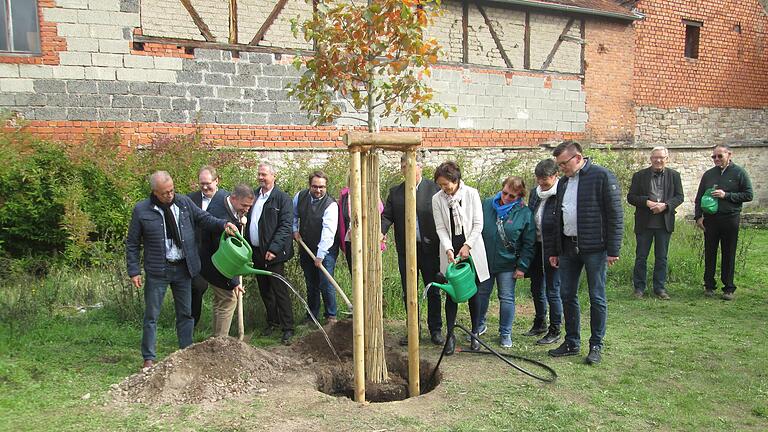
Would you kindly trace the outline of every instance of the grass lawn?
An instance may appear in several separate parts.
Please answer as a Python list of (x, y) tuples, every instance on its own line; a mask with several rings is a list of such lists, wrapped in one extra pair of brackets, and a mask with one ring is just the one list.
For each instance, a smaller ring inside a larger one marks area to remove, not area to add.
[[(632, 298), (631, 281), (615, 277), (619, 270), (610, 270), (608, 325), (603, 363), (593, 367), (583, 364), (583, 356), (550, 359), (534, 340), (520, 335), (530, 327), (532, 308), (527, 282), (518, 285), (513, 352), (544, 361), (556, 369), (560, 378), (553, 384), (539, 383), (489, 357), (462, 353), (444, 360), (444, 381), (435, 391), (412, 400), (364, 406), (309, 390), (297, 390), (211, 404), (159, 407), (134, 406), (116, 407), (108, 399), (108, 388), (136, 371), (139, 364), (140, 316), (132, 323), (121, 322), (107, 308), (81, 313), (52, 313), (34, 322), (0, 323), (0, 431), (73, 430), (444, 430), (593, 431), (597, 430), (768, 431), (768, 330), (768, 231), (749, 231), (752, 241), (745, 269), (738, 270), (736, 301), (703, 298), (701, 284), (670, 282), (671, 301)], [(161, 360), (176, 348), (173, 327), (166, 324), (159, 329), (158, 354)], [(487, 340), (497, 347), (496, 310), (492, 304)], [(582, 295), (582, 339), (588, 339), (588, 303)], [(438, 349), (424, 345), (422, 356), (437, 359)], [(387, 322), (392, 332), (403, 332), (400, 320)], [(275, 342), (256, 338), (251, 343), (264, 346)], [(631, 267), (631, 251), (626, 251), (623, 265)], [(206, 336), (202, 330), (196, 337), (199, 341)], [(700, 272), (688, 279), (700, 280)]]

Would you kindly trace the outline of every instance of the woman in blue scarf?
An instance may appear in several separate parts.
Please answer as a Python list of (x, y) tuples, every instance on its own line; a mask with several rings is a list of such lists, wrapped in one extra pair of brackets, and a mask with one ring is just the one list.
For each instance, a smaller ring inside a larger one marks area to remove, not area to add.
[(531, 210), (523, 203), (526, 192), (526, 187), (522, 178), (514, 176), (504, 180), (501, 191), (491, 198), (484, 200), (482, 205), (484, 221), (482, 235), (485, 245), (488, 265), (491, 277), (480, 284), (477, 295), (479, 302), (480, 321), (479, 334), (486, 332), (485, 318), (495, 280), (500, 304), (499, 331), (501, 347), (508, 348), (512, 346), (511, 332), (515, 313), (515, 290), (516, 280), (523, 278), (534, 256), (534, 246), (536, 238), (536, 230)]

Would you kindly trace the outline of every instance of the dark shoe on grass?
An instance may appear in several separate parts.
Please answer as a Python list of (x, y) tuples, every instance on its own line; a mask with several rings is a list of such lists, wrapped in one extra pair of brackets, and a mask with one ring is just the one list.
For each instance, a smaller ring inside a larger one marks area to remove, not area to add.
[(560, 339), (560, 333), (559, 329), (554, 328), (550, 328), (546, 335), (535, 342), (540, 345), (548, 345), (554, 343)]
[(477, 337), (472, 337), (474, 338), (471, 338), (470, 346), (470, 350), (473, 351), (479, 351), (481, 347), (479, 340), (478, 341)]
[(636, 289), (635, 291), (634, 289), (633, 296), (637, 299), (642, 299), (644, 295), (644, 292)]
[(456, 344), (455, 335), (451, 335), (448, 340), (445, 346), (443, 351), (445, 356), (449, 356), (454, 354), (455, 352), (455, 346)]
[(563, 342), (559, 347), (548, 351), (548, 354), (553, 357), (557, 357), (570, 356), (578, 355), (580, 351), (580, 347), (571, 345), (567, 342)]
[(722, 295), (722, 299), (728, 301), (734, 300), (735, 297), (733, 292), (724, 292)]
[(714, 289), (709, 288), (705, 288), (704, 292), (704, 296), (710, 298), (714, 296)]
[(290, 345), (292, 339), (294, 335), (294, 331), (292, 330), (284, 330), (282, 334), (281, 339), (281, 343), (284, 345)]
[(591, 365), (593, 364), (597, 364), (601, 362), (601, 347), (597, 346), (592, 346), (590, 349), (589, 354), (586, 356), (585, 361), (586, 363)]
[(432, 332), (431, 333), (431, 342), (436, 345), (442, 346), (445, 342), (445, 338), (442, 336), (441, 331), (434, 331)]
[(527, 332), (522, 335), (526, 336), (539, 336), (545, 334), (548, 330), (547, 326), (545, 322), (534, 322), (534, 323), (531, 329)]
[(670, 298), (670, 297), (666, 291), (661, 291), (657, 293), (656, 294), (656, 295), (659, 299), (664, 300), (669, 300)]

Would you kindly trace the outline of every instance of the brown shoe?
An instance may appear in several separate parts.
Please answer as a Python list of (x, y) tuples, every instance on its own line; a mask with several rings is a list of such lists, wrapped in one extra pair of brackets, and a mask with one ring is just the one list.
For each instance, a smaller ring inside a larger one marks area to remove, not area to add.
[(326, 324), (331, 325), (333, 325), (337, 323), (337, 319), (334, 317), (328, 317), (326, 320)]
[(710, 298), (714, 296), (714, 290), (712, 289), (705, 288), (704, 292), (704, 296)]
[(662, 291), (656, 294), (656, 295), (659, 299), (664, 300), (669, 300), (670, 298), (670, 297), (666, 291)]
[(639, 290), (635, 290), (633, 294), (634, 297), (638, 299), (642, 299), (644, 295), (644, 292)]
[(142, 369), (148, 369), (153, 367), (154, 365), (154, 364), (153, 360), (151, 360), (147, 359), (149, 360), (144, 360), (143, 364)]
[(728, 301), (734, 300), (734, 293), (732, 292), (724, 292), (722, 295), (722, 299)]

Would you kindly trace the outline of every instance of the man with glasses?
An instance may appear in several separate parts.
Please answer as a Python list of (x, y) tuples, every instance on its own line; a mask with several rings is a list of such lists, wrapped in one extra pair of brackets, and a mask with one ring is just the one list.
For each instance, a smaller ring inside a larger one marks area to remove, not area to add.
[[(705, 297), (713, 297), (716, 286), (715, 275), (718, 245), (721, 249), (721, 281), (724, 285), (722, 300), (733, 300), (736, 288), (734, 281), (735, 258), (737, 245), (742, 203), (752, 201), (753, 195), (751, 181), (745, 170), (731, 161), (732, 153), (730, 146), (723, 144), (714, 147), (711, 157), (715, 166), (705, 172), (701, 179), (695, 200), (695, 217), (697, 225), (704, 230), (704, 246), (705, 264), (704, 279)], [(714, 214), (704, 214), (701, 205), (701, 198), (708, 189), (713, 189), (709, 194), (718, 200), (718, 208)]]
[(200, 272), (201, 264), (194, 238), (194, 228), (199, 225), (203, 228), (221, 234), (223, 229), (230, 235), (237, 233), (237, 227), (231, 223), (213, 216), (197, 207), (188, 196), (175, 194), (173, 180), (166, 171), (157, 171), (150, 176), (150, 197), (137, 203), (133, 210), (126, 240), (126, 256), (127, 272), (133, 285), (139, 290), (142, 286), (139, 252), (143, 247), (143, 267), (147, 277), (144, 286), (145, 306), (141, 347), (144, 368), (152, 367), (156, 357), (156, 334), (157, 322), (168, 285), (171, 285), (176, 315), (176, 329), (179, 348), (184, 348), (192, 344), (194, 323), (191, 313), (191, 279)]
[(659, 299), (666, 300), (670, 298), (665, 287), (667, 272), (667, 256), (670, 239), (674, 228), (676, 207), (683, 203), (684, 197), (680, 174), (676, 171), (666, 167), (669, 153), (665, 147), (653, 147), (650, 158), (651, 166), (636, 172), (633, 176), (627, 199), (630, 204), (636, 207), (635, 216), (636, 256), (633, 275), (634, 294), (635, 298), (642, 298), (645, 292), (647, 277), (647, 260), (651, 245), (653, 242), (655, 259), (653, 277), (653, 291)]
[(565, 341), (558, 348), (548, 351), (549, 355), (555, 357), (578, 355), (580, 351), (580, 307), (578, 299), (578, 288), (582, 269), (586, 270), (590, 299), (590, 322), (591, 332), (589, 353), (584, 361), (588, 364), (600, 363), (607, 317), (606, 283), (607, 267), (618, 261), (623, 233), (623, 211), (619, 186), (615, 175), (610, 171), (593, 163), (589, 158), (583, 157), (580, 143), (565, 140), (552, 151), (556, 162), (564, 176), (558, 181), (556, 211), (555, 244), (548, 257), (551, 266), (560, 269), (561, 291), (566, 332)]
[(320, 270), (321, 265), (333, 276), (339, 248), (339, 240), (336, 234), (338, 222), (338, 209), (336, 201), (327, 192), (328, 176), (322, 171), (315, 171), (308, 177), (309, 188), (299, 192), (293, 197), (293, 235), (296, 240), (303, 240), (315, 256), (314, 261), (303, 248), (299, 248), (300, 264), (304, 273), (307, 290), (307, 301), (310, 311), (315, 318), (319, 318), (321, 296), (325, 307), (325, 314), (326, 322), (330, 324), (335, 323), (337, 311), (335, 290), (331, 283)]
[[(218, 188), (219, 179), (215, 168), (209, 165), (201, 167), (198, 173), (198, 177), (199, 191), (189, 192), (188, 196), (196, 206), (207, 212), (209, 207), (212, 203), (216, 207), (224, 207), (224, 200), (228, 196), (228, 192)], [(208, 288), (208, 281), (201, 275), (196, 275), (192, 281), (192, 314), (195, 326), (200, 322), (203, 297)], [(203, 234), (200, 227), (196, 227), (195, 236), (199, 252), (202, 256), (208, 248), (207, 246), (202, 244)]]

